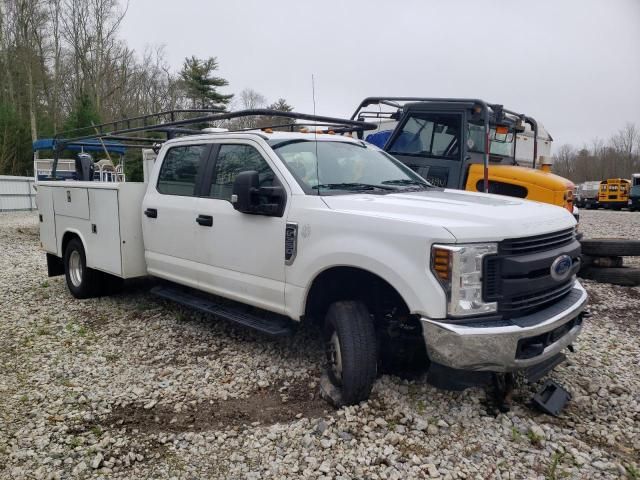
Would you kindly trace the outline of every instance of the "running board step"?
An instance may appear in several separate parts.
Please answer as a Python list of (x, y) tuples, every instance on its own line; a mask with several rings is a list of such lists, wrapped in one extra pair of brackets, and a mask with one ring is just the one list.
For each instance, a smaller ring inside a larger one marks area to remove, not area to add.
[(207, 298), (202, 294), (194, 290), (190, 291), (183, 288), (163, 285), (155, 287), (150, 292), (160, 297), (183, 305), (205, 313), (211, 314), (215, 316), (258, 331), (271, 336), (286, 336), (292, 334), (291, 322), (282, 316), (268, 312), (266, 317), (259, 316), (243, 311), (239, 308), (232, 305), (224, 305), (215, 302), (214, 298)]

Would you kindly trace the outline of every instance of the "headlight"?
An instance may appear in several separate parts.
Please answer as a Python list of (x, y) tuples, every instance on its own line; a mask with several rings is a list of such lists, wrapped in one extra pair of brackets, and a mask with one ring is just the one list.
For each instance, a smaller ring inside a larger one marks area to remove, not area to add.
[(488, 255), (497, 253), (497, 243), (479, 243), (477, 244), (433, 245), (431, 253), (431, 269), (444, 288), (447, 295), (448, 303), (447, 311), (450, 316), (461, 317), (486, 313), (497, 312), (497, 302), (484, 302), (482, 296), (483, 258)]

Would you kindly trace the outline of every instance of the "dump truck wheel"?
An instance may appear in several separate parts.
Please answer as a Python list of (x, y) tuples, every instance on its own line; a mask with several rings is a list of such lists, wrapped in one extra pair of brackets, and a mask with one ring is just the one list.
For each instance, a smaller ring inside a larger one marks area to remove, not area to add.
[(325, 321), (325, 349), (327, 361), (327, 375), (330, 382), (330, 388), (323, 388), (329, 399), (335, 406), (352, 405), (368, 399), (377, 375), (377, 341), (374, 325), (367, 308), (362, 302), (354, 301), (340, 301), (332, 304), (328, 309)]
[(624, 256), (640, 256), (640, 240), (616, 239), (581, 239), (582, 254), (593, 256), (605, 256), (609, 257)]
[(595, 267), (588, 267), (580, 271), (580, 277), (604, 283), (609, 283), (622, 286), (636, 286), (640, 285), (640, 268), (628, 267), (613, 267), (609, 268)]

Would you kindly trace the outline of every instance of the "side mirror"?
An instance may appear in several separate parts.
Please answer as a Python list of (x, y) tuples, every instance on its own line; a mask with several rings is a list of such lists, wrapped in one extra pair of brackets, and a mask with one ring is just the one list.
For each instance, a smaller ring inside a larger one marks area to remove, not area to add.
[(259, 189), (259, 175), (257, 171), (246, 171), (238, 173), (233, 183), (231, 201), (235, 209), (243, 213), (253, 213), (252, 194)]
[(259, 175), (257, 171), (245, 171), (239, 173), (236, 177), (233, 184), (231, 202), (236, 210), (242, 213), (281, 217), (284, 213), (285, 197), (284, 191), (281, 186), (259, 187)]

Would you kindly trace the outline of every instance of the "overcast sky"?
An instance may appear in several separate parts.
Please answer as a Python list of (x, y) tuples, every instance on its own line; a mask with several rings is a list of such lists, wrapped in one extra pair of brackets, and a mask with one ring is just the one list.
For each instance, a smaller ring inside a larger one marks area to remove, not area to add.
[(315, 75), (317, 114), (349, 117), (365, 95), (477, 97), (534, 116), (549, 130), (557, 146), (564, 143), (581, 145), (596, 137), (607, 138), (630, 120), (640, 126), (640, 0), (533, 0), (528, 2), (503, 0), (395, 0), (353, 0), (332, 2), (296, 0), (235, 0), (215, 1), (193, 0), (131, 0), (121, 34), (130, 46), (141, 52), (147, 46), (164, 45), (168, 61), (178, 71), (185, 56), (218, 57), (220, 74), (231, 82), (225, 93), (237, 93), (249, 86), (273, 101), (282, 96), (300, 112), (313, 112), (311, 75)]

